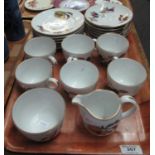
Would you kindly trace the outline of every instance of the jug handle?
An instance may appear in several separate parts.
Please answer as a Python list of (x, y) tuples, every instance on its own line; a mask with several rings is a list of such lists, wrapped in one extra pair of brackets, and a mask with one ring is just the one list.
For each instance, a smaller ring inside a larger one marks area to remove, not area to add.
[(122, 112), (122, 119), (123, 119), (129, 116), (135, 112), (138, 106), (137, 102), (136, 102), (135, 98), (131, 97), (133, 96), (127, 95), (125, 95), (120, 98), (122, 102), (122, 105), (128, 103), (132, 104), (132, 107), (126, 111)]

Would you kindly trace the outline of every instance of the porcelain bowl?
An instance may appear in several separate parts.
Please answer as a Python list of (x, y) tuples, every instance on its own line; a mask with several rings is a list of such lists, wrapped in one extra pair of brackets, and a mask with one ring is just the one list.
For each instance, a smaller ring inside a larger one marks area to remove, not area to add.
[(47, 88), (36, 88), (27, 91), (17, 98), (13, 107), (12, 111), (12, 115), (13, 123), (22, 134), (29, 139), (35, 141), (42, 142), (50, 140), (56, 136), (60, 131), (63, 122), (65, 111), (65, 104), (64, 100), (60, 94), (54, 90)]

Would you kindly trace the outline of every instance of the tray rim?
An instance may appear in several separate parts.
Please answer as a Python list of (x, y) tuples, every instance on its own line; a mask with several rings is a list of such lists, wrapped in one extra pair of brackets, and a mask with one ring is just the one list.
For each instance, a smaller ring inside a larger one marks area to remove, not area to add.
[[(149, 78), (150, 74), (150, 70), (148, 61), (144, 52), (144, 50), (139, 37), (135, 26), (133, 22), (132, 24), (132, 31), (134, 34), (134, 36), (138, 44), (137, 47), (138, 45), (140, 50), (139, 54), (143, 63), (143, 64), (145, 67), (147, 71), (148, 75), (148, 79), (150, 82), (150, 76)], [(11, 149), (11, 145), (8, 145), (8, 143), (6, 143), (6, 137), (4, 137), (5, 139), (4, 143), (5, 149), (6, 149), (13, 152), (18, 152)], [(60, 152), (55, 151), (57, 152), (52, 152), (52, 154), (57, 153), (63, 154), (66, 153), (64, 154), (69, 153), (69, 154), (72, 152), (62, 152), (58, 151)], [(131, 8), (131, 5), (129, 1), (127, 0), (126, 1), (129, 5)], [(28, 152), (24, 152), (27, 153), (37, 153), (35, 152), (30, 151)], [(150, 100), (148, 100), (147, 104), (150, 104)], [(6, 103), (6, 107), (5, 111), (7, 111), (7, 105)], [(20, 153), (25, 153), (23, 152), (17, 151)], [(51, 154), (51, 152), (47, 153), (45, 154)], [(6, 127), (6, 123), (5, 126), (4, 131)], [(14, 81), (13, 83), (12, 87), (13, 85), (14, 86)], [(146, 140), (149, 141), (149, 139)], [(75, 154), (77, 153), (72, 153)], [(12, 89), (14, 87), (11, 88)], [(11, 92), (10, 93), (11, 95)], [(6, 113), (5, 114), (6, 116)]]

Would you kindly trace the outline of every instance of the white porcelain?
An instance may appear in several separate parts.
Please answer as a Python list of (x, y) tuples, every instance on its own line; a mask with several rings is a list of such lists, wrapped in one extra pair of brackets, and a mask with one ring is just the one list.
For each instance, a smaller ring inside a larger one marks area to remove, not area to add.
[(54, 56), (56, 52), (56, 44), (54, 40), (52, 38), (41, 36), (42, 37), (37, 37), (33, 38), (26, 42), (25, 47), (24, 45), (24, 50), (26, 57), (27, 58), (31, 58), (36, 57), (41, 58), (45, 58), (49, 60), (54, 64), (58, 63), (57, 62), (57, 61)]
[(86, 11), (85, 16), (86, 20), (94, 25), (101, 27), (114, 28), (122, 26), (128, 23), (132, 20), (133, 16), (133, 15), (132, 11), (128, 8), (126, 6), (114, 3), (108, 2), (104, 2), (104, 4), (102, 5), (96, 5), (92, 6)]
[(56, 48), (59, 49), (61, 49), (61, 43), (63, 39), (69, 35), (74, 34), (83, 34), (84, 32), (84, 26), (83, 24), (80, 28), (73, 32), (65, 35), (57, 35), (53, 36), (55, 35), (50, 36), (36, 32), (33, 28), (33, 36), (35, 37), (42, 36), (46, 36), (47, 38), (47, 36), (53, 39), (54, 41), (55, 39), (56, 44)]
[(121, 58), (116, 60), (115, 60), (111, 62), (108, 66), (107, 71), (107, 75), (108, 83), (110, 87), (115, 89), (119, 91), (117, 92), (123, 93), (127, 93), (131, 95), (136, 95), (141, 87), (142, 87), (147, 77), (147, 74), (145, 69), (143, 65), (136, 61), (128, 58)]
[(64, 0), (60, 2), (59, 7), (62, 8), (67, 8), (74, 9), (80, 11), (84, 11), (89, 8), (90, 5), (88, 1), (86, 0)]
[(13, 123), (21, 133), (29, 139), (35, 141), (42, 142), (50, 140), (56, 136), (57, 136), (60, 131), (63, 122), (65, 111), (65, 103), (63, 97), (57, 92), (51, 89), (47, 88), (36, 88), (27, 91), (17, 98), (14, 105), (13, 104), (12, 115)]
[(60, 71), (60, 80), (62, 85), (67, 92), (72, 95), (78, 94), (82, 94), (87, 93), (92, 91), (96, 88), (96, 84), (99, 78), (99, 72), (96, 66), (90, 62), (89, 62), (85, 60), (75, 60), (70, 62), (69, 62), (63, 65), (63, 66)]
[(36, 11), (41, 11), (52, 8), (54, 6), (53, 3), (55, 1), (51, 0), (26, 0), (24, 6), (25, 4), (25, 8), (29, 10)]
[(15, 77), (20, 86), (25, 89), (33, 88), (38, 87), (42, 87), (57, 88), (58, 86), (58, 80), (52, 77), (52, 66), (50, 62), (48, 60), (40, 58), (32, 58), (25, 60), (18, 65), (15, 72)]
[(117, 56), (117, 58), (121, 56), (127, 52), (129, 47), (129, 43), (128, 39), (127, 39), (123, 36), (119, 34), (115, 33), (106, 33), (102, 35), (101, 35), (97, 38), (96, 45), (99, 53), (102, 57), (103, 59), (107, 61), (111, 60), (115, 57), (116, 58)]
[[(104, 136), (109, 134), (113, 131), (114, 131), (118, 124), (120, 120), (130, 116), (131, 115), (136, 111), (137, 107), (137, 103), (134, 98), (128, 95), (123, 95), (125, 96), (119, 97), (118, 95), (111, 91), (107, 90), (102, 90), (98, 89), (88, 94), (75, 96), (72, 100), (72, 103), (75, 104), (79, 105), (80, 109), (80, 113), (82, 117), (85, 127), (87, 128), (89, 132), (98, 136)], [(124, 103), (129, 103), (132, 105), (127, 111), (123, 111), (122, 109), (122, 105), (126, 104)]]
[(91, 56), (92, 53), (95, 47), (94, 41), (89, 37), (85, 35), (81, 34), (73, 34), (68, 36), (62, 41), (61, 45), (63, 50), (64, 55), (66, 59), (70, 57), (81, 58), (86, 59)]
[(84, 23), (84, 18), (83, 14), (76, 10), (63, 8), (56, 8), (48, 10), (40, 13), (33, 18), (31, 24), (33, 29), (38, 32), (42, 34), (49, 35), (47, 36), (58, 35), (65, 35), (73, 32), (80, 28)]
[(123, 5), (122, 2), (121, 2), (118, 0), (95, 0), (95, 4), (101, 5), (105, 2), (117, 3), (118, 4)]

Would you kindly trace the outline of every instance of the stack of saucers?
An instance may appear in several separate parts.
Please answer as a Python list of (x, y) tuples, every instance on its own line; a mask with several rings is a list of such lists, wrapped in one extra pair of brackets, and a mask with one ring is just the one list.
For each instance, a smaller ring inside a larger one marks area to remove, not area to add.
[(112, 3), (107, 1), (100, 4), (99, 4), (92, 6), (86, 11), (85, 15), (85, 19), (86, 33), (92, 37), (95, 38), (99, 37), (102, 34), (109, 32), (113, 32), (118, 33), (125, 36), (128, 34), (132, 19), (133, 19), (133, 15), (132, 11), (128, 8), (126, 6), (115, 3)]
[(56, 9), (51, 9), (43, 12), (39, 14), (34, 17), (31, 23), (33, 31), (34, 36), (46, 36), (50, 37), (54, 39), (57, 45), (57, 48), (61, 48), (61, 43), (63, 39), (67, 36), (71, 34), (82, 34), (84, 31), (84, 18), (83, 14), (76, 10), (63, 8), (54, 8)]

